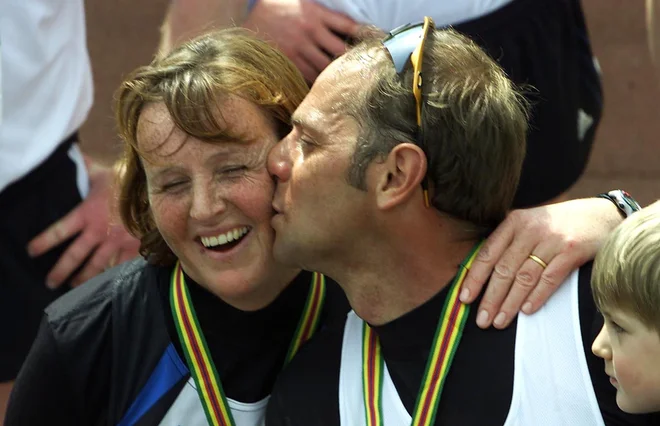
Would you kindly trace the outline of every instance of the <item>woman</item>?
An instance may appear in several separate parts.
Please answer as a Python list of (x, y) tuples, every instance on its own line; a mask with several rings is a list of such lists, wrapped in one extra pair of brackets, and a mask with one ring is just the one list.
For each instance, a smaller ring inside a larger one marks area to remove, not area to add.
[[(340, 291), (319, 275), (284, 267), (272, 261), (271, 250), (274, 233), (270, 225), (273, 183), (264, 166), (270, 148), (288, 132), (289, 117), (309, 89), (294, 66), (279, 52), (239, 30), (229, 30), (200, 38), (130, 75), (117, 92), (117, 121), (125, 146), (120, 176), (120, 210), (125, 225), (142, 240), (141, 254), (150, 261), (136, 260), (101, 275), (47, 309), (37, 340), (16, 387), (9, 411), (8, 424), (224, 424), (260, 424), (275, 376), (321, 321), (328, 323), (330, 313), (321, 306), (331, 304), (336, 312), (347, 311)], [(26, 410), (36, 398), (40, 401), (38, 410)]]
[(6, 424), (166, 424), (257, 425), (263, 421), (264, 409), (276, 375), (320, 324), (328, 327), (336, 316), (344, 316), (348, 308), (342, 294), (334, 283), (317, 274), (284, 267), (272, 261), (271, 251), (274, 234), (270, 226), (273, 183), (264, 166), (270, 148), (289, 131), (289, 117), (308, 91), (303, 79), (293, 65), (272, 47), (238, 30), (227, 30), (199, 38), (129, 75), (117, 93), (117, 121), (125, 147), (120, 169), (120, 211), (126, 227), (141, 240), (142, 258), (111, 269), (60, 299), (46, 310), (39, 334), (14, 388)]

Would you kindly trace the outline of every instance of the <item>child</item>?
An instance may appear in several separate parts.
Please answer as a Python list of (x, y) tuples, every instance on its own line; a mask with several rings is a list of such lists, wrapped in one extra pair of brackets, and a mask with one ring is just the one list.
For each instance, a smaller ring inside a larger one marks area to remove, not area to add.
[(623, 411), (633, 413), (660, 412), (660, 201), (632, 215), (618, 226), (599, 251), (595, 259), (591, 281), (592, 291), (596, 305), (604, 317), (604, 325), (592, 346), (593, 353), (605, 360), (605, 369), (613, 386), (617, 389), (616, 403)]

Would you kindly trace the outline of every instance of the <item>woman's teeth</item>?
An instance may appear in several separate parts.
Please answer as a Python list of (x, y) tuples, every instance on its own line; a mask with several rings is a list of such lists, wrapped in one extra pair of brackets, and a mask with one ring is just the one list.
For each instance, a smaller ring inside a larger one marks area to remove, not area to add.
[(230, 243), (234, 241), (239, 239), (249, 232), (250, 228), (246, 226), (241, 228), (237, 228), (216, 236), (208, 237), (201, 237), (201, 242), (205, 247), (210, 248), (219, 246)]

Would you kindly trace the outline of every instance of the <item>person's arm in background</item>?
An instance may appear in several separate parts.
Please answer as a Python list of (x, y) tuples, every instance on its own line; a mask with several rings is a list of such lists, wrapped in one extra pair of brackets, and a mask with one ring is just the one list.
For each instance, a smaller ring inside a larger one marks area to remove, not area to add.
[(257, 0), (254, 6), (250, 11), (243, 25), (247, 28), (254, 30), (264, 39), (272, 42), (288, 57), (292, 60), (302, 73), (306, 80), (313, 82), (318, 75), (332, 60), (345, 52), (347, 39), (359, 37), (361, 25), (345, 15), (327, 8), (311, 0)]
[(72, 238), (71, 243), (48, 274), (46, 285), (51, 288), (59, 287), (70, 276), (72, 286), (79, 285), (111, 267), (137, 256), (140, 242), (128, 233), (119, 220), (116, 209), (114, 191), (114, 172), (112, 168), (101, 165), (91, 158), (83, 154), (89, 178), (89, 192), (79, 205), (30, 241), (27, 248), (29, 254), (34, 257), (40, 256)]
[(660, 25), (660, 0), (646, 0), (646, 22), (648, 43), (650, 52), (651, 58), (656, 68), (656, 72), (660, 81), (660, 28), (658, 28)]
[(164, 22), (161, 28), (161, 39), (159, 47), (159, 54), (166, 54), (175, 46), (199, 35), (208, 30), (241, 25), (247, 16), (249, 0), (172, 0), (166, 14)]
[[(169, 52), (173, 47), (206, 31), (231, 26), (243, 26), (254, 31), (262, 38), (271, 42), (293, 61), (308, 81), (313, 82), (320, 72), (336, 57), (345, 52), (345, 39), (358, 37), (361, 26), (345, 15), (329, 9), (311, 0), (259, 0), (252, 2), (245, 0), (172, 0), (161, 31), (160, 55)], [(250, 3), (254, 3), (250, 9)]]

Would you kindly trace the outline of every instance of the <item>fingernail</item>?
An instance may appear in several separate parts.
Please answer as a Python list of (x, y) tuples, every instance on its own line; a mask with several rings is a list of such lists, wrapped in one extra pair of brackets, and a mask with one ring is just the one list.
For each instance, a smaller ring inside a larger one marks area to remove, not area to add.
[(493, 322), (494, 325), (498, 327), (500, 327), (504, 325), (506, 318), (506, 314), (502, 312), (500, 312), (495, 318)]
[(459, 298), (462, 303), (467, 303), (469, 299), (470, 295), (470, 290), (466, 288), (464, 288), (461, 292)]
[(531, 302), (527, 302), (523, 305), (522, 310), (525, 314), (531, 314), (532, 308), (532, 304)]
[(483, 328), (488, 327), (488, 323), (489, 315), (487, 311), (483, 310), (481, 311), (480, 311), (477, 317), (477, 324), (478, 326)]
[(57, 285), (56, 282), (51, 279), (47, 279), (46, 282), (46, 286), (50, 289), (55, 289)]

